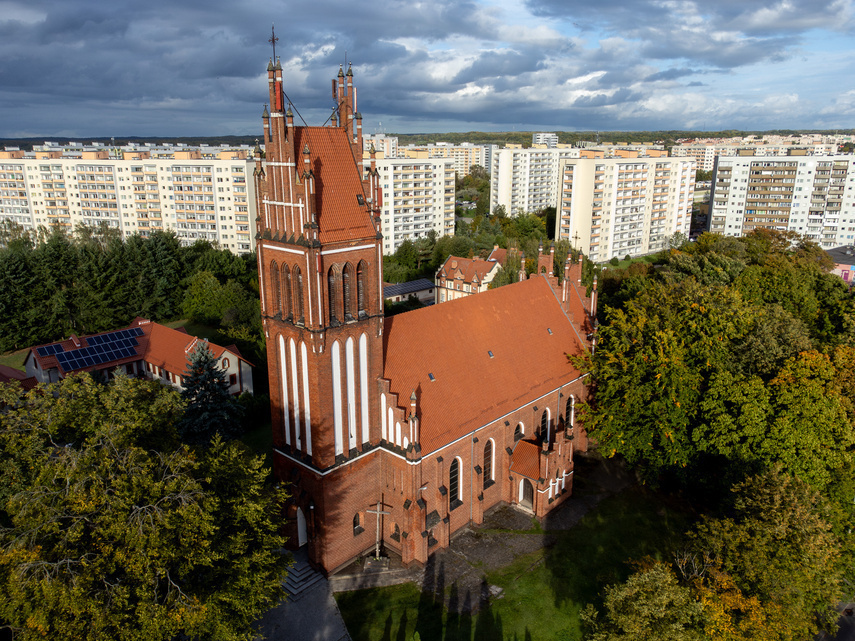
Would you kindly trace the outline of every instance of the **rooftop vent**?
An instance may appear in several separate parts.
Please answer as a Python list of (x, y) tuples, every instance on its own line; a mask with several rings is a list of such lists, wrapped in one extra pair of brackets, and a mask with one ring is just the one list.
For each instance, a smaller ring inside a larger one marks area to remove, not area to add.
[(433, 382), (435, 381), (435, 378), (433, 374), (431, 373), (429, 373), (428, 376), (430, 381)]

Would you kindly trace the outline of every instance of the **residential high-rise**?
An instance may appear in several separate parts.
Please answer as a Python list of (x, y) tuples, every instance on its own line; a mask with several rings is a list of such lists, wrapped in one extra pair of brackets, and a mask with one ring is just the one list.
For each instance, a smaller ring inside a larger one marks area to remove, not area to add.
[(491, 171), (491, 213), (501, 204), (508, 215), (538, 211), (546, 207), (558, 205), (558, 178), (559, 163), (563, 160), (580, 157), (580, 150), (572, 148), (547, 149), (543, 148), (504, 148), (493, 151)]
[(560, 166), (560, 201), (556, 218), (556, 239), (568, 239), (572, 246), (581, 249), (592, 261), (605, 261), (615, 257), (644, 255), (667, 247), (669, 239), (678, 232), (688, 236), (691, 218), (695, 173), (695, 159), (651, 158), (600, 158), (563, 159)]
[(455, 177), (452, 158), (432, 158), (378, 158), (374, 162), (382, 191), (381, 226), (383, 237), (383, 254), (393, 254), (404, 240), (415, 240), (427, 236), (432, 229), (439, 236), (454, 234), (455, 224)]
[(0, 220), (8, 220), (30, 230), (43, 225), (71, 231), (79, 224), (90, 226), (104, 225), (119, 230), (123, 237), (135, 234), (146, 236), (156, 230), (173, 230), (185, 245), (199, 239), (206, 239), (237, 253), (248, 253), (254, 249), (255, 240), (250, 221), (254, 220), (252, 184), (246, 180), (250, 163), (247, 149), (234, 148), (130, 145), (123, 148), (109, 149), (102, 146), (58, 145), (48, 144), (31, 152), (9, 149), (0, 152)]
[(719, 157), (716, 162), (710, 200), (709, 230), (726, 235), (739, 236), (755, 229), (773, 229), (781, 231), (794, 231), (813, 239), (826, 249), (852, 243), (855, 236), (855, 155), (792, 155), (787, 157), (764, 156)]
[(557, 147), (559, 139), (557, 134), (555, 133), (538, 132), (532, 134), (532, 143), (535, 145), (544, 145), (548, 148), (553, 148)]

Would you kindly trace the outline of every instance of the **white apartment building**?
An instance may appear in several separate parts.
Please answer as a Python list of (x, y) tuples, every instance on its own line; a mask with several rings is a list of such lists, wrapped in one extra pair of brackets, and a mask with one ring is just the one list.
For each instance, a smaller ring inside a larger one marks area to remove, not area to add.
[(376, 152), (386, 157), (396, 157), (399, 155), (398, 148), (398, 138), (393, 136), (387, 136), (384, 134), (375, 134), (371, 136), (364, 135), (363, 140), (363, 147), (364, 151), (370, 151), (373, 145)]
[(236, 253), (252, 252), (255, 244), (253, 181), (248, 179), (254, 164), (247, 149), (173, 146), (161, 147), (131, 145), (120, 149), (75, 145), (60, 146), (48, 144), (31, 152), (9, 149), (0, 152), (0, 220), (10, 220), (28, 229), (55, 225), (70, 232), (79, 224), (94, 226), (105, 224), (120, 231), (123, 238), (135, 234), (146, 236), (156, 230), (173, 230), (185, 246), (204, 238)]
[(580, 248), (593, 261), (603, 262), (615, 257), (640, 256), (666, 248), (673, 233), (682, 233), (688, 236), (691, 218), (696, 167), (693, 159), (653, 158), (599, 158), (564, 159), (560, 165), (558, 185), (561, 196), (556, 218), (556, 239), (568, 239), (573, 247)]
[(485, 146), (468, 143), (457, 145), (441, 142), (435, 144), (425, 145), (409, 145), (399, 149), (399, 156), (410, 158), (451, 158), (454, 162), (454, 170), (459, 178), (471, 173), (471, 166), (476, 165), (486, 168), (487, 150)]
[(495, 211), (496, 207), (503, 205), (508, 215), (538, 211), (549, 206), (558, 206), (558, 184), (559, 166), (562, 161), (580, 157), (580, 150), (576, 148), (559, 148), (555, 149), (537, 148), (504, 148), (493, 151), (490, 171), (491, 179), (491, 212)]
[[(375, 162), (382, 187), (381, 227), (383, 236), (383, 254), (393, 254), (404, 240), (414, 240), (426, 236), (431, 229), (440, 236), (453, 234), (455, 227), (455, 177), (453, 159), (442, 159), (377, 158)], [(366, 168), (371, 164), (366, 160)]]
[(719, 140), (714, 142), (683, 143), (675, 145), (672, 149), (672, 157), (692, 157), (697, 161), (698, 169), (704, 171), (712, 171), (716, 157), (731, 157), (743, 155), (772, 156), (789, 156), (794, 149), (805, 155), (828, 155), (836, 153), (838, 147), (836, 142), (820, 141), (809, 139), (783, 139), (776, 137), (769, 139), (753, 139), (748, 140), (740, 138)]
[(532, 134), (532, 145), (546, 145), (547, 148), (553, 148), (557, 147), (559, 140), (557, 133), (537, 132)]
[(797, 232), (812, 239), (824, 248), (832, 248), (853, 243), (855, 236), (855, 154), (821, 156), (791, 156), (783, 158), (777, 156), (719, 157), (716, 162), (710, 199), (709, 230), (729, 236), (740, 236), (754, 229), (763, 228)]

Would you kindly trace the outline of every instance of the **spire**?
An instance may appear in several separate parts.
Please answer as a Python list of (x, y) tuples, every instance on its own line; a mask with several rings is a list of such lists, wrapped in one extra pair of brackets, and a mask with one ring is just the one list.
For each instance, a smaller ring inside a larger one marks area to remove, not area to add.
[(265, 102), (262, 117), (265, 118), (269, 118), (269, 114), (267, 106), (267, 105)]
[(350, 77), (354, 76), (353, 75), (352, 68), (352, 63), (349, 63), (349, 67), (346, 75)]
[(289, 105), (286, 114), (287, 117), (293, 117), (292, 105), (289, 101)]
[(338, 73), (338, 77), (344, 77), (344, 74), (342, 65), (340, 65), (340, 68)]
[(274, 70), (273, 59), (271, 58), (268, 65), (267, 70), (268, 71), (272, 71)]

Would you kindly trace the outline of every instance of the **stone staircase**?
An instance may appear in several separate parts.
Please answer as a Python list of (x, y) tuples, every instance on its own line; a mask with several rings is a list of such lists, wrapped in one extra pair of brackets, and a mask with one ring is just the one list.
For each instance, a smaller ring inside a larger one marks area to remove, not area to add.
[(300, 599), (305, 592), (317, 584), (325, 580), (322, 574), (313, 569), (308, 562), (307, 554), (304, 547), (294, 552), (293, 551), (294, 563), (289, 569), (288, 573), (284, 586), (292, 602)]

